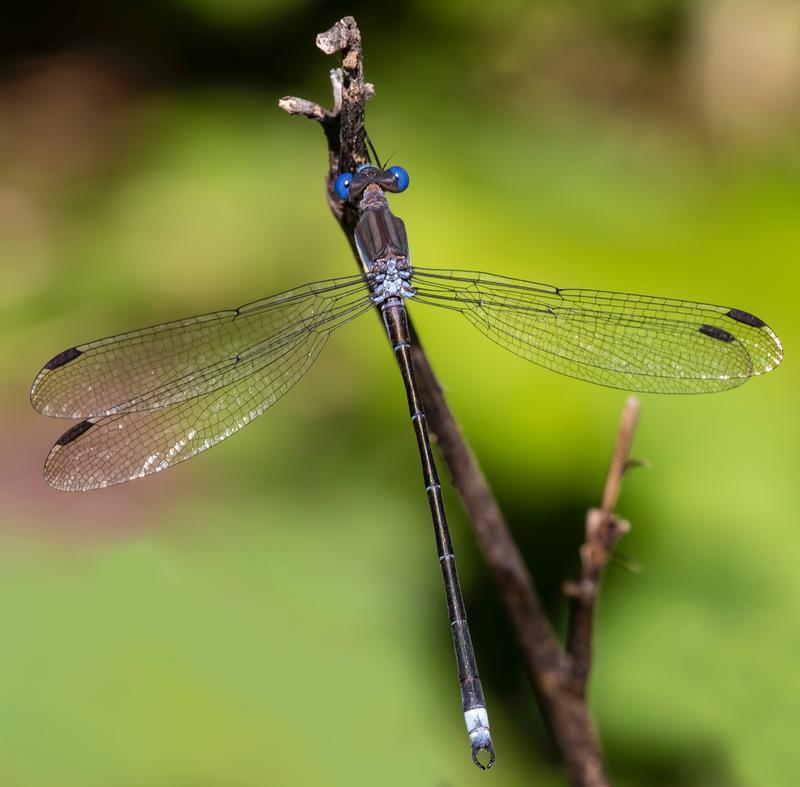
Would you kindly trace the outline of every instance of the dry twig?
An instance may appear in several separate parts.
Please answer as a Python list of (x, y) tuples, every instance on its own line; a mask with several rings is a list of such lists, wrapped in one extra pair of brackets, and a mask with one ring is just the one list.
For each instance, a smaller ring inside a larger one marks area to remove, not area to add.
[(630, 464), (630, 448), (638, 417), (639, 403), (637, 397), (629, 397), (621, 417), (616, 445), (607, 477), (601, 508), (590, 510), (587, 514), (584, 544), (580, 547), (581, 575), (578, 582), (566, 583), (564, 589), (571, 602), (567, 642), (567, 652), (571, 658), (569, 677), (570, 691), (577, 696), (585, 699), (586, 686), (591, 666), (594, 611), (602, 571), (606, 565), (614, 545), (630, 528), (629, 523), (616, 517), (613, 512), (619, 493), (623, 476)]

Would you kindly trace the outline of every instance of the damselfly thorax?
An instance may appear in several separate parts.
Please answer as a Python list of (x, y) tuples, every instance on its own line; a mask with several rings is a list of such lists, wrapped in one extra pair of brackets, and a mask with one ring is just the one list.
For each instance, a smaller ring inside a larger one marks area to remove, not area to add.
[(383, 188), (375, 181), (385, 173), (375, 167), (366, 167), (359, 174), (370, 181), (363, 188), (359, 206), (360, 218), (355, 231), (355, 241), (365, 273), (373, 302), (377, 304), (385, 302), (387, 298), (408, 298), (414, 295), (411, 279), (413, 274), (406, 230), (403, 220), (391, 214)]

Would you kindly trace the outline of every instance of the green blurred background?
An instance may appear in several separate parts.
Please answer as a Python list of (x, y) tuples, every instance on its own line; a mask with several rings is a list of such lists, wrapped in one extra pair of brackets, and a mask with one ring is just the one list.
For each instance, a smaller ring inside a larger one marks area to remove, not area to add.
[[(784, 341), (788, 359), (775, 373), (733, 392), (697, 398), (645, 396), (634, 452), (652, 465), (629, 476), (618, 509), (634, 526), (619, 548), (644, 566), (641, 575), (610, 567), (599, 611), (592, 705), (616, 785), (789, 785), (797, 783), (800, 514), (796, 351), (800, 244), (800, 6), (793, 0), (644, 0), (349, 3), (276, 0), (184, 0), (107, 5), (83, 0), (47, 10), (23, 6), (4, 12), (0, 72), (0, 373), (0, 783), (5, 787), (250, 787), (256, 785), (564, 785), (565, 779), (548, 740), (493, 588), (454, 492), (446, 493), (498, 754), (497, 767), (487, 776), (470, 765), (437, 562), (400, 380), (376, 319), (367, 318), (340, 331), (304, 380), (265, 417), (222, 446), (161, 476), (78, 496), (51, 491), (41, 481), (41, 463), (65, 425), (36, 415), (28, 404), (28, 386), (43, 362), (66, 346), (154, 322), (236, 305), (306, 281), (355, 272), (354, 262), (325, 204), (325, 140), (316, 125), (281, 113), (276, 99), (290, 93), (329, 102), (328, 69), (336, 64), (314, 48), (314, 36), (347, 12), (355, 14), (363, 31), (367, 76), (378, 92), (368, 109), (368, 128), (380, 152), (411, 172), (412, 188), (394, 199), (419, 265), (475, 268), (563, 285), (639, 291), (736, 305), (767, 319)], [(564, 627), (560, 582), (573, 574), (585, 511), (599, 499), (624, 393), (557, 377), (506, 354), (454, 315), (414, 311), (416, 322), (457, 416), (483, 464), (559, 628)]]

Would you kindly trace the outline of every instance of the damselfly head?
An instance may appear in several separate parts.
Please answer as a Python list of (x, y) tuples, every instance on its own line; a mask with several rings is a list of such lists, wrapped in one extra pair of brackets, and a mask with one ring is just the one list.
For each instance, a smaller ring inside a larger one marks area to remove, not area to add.
[(372, 164), (368, 163), (359, 166), (354, 174), (347, 172), (339, 174), (334, 182), (334, 193), (342, 200), (353, 202), (357, 201), (368, 186), (374, 184), (384, 191), (398, 193), (406, 190), (409, 184), (409, 175), (403, 167), (393, 166), (386, 170), (380, 168)]

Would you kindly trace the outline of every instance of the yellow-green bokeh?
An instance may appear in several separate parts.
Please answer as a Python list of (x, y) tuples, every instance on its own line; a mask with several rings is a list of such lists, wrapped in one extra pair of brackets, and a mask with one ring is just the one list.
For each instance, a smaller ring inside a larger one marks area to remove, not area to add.
[[(368, 315), (335, 335), (308, 376), (266, 416), (222, 446), (159, 477), (85, 495), (64, 495), (44, 488), (39, 471), (49, 446), (65, 427), (31, 411), (27, 389), (42, 362), (66, 346), (153, 322), (240, 304), (300, 283), (354, 271), (354, 262), (324, 202), (325, 146), (318, 127), (278, 111), (277, 98), (288, 91), (324, 99), (329, 61), (313, 48), (320, 12), (291, 46), (299, 77), (266, 87), (229, 80), (152, 83), (126, 93), (102, 135), (110, 147), (73, 171), (33, 155), (16, 136), (14, 112), (3, 113), (6, 148), (0, 192), (2, 439), (0, 446), (0, 782), (11, 787), (246, 787), (258, 785), (563, 785), (495, 596), (454, 493), (447, 500), (498, 752), (498, 764), (488, 777), (469, 763), (437, 565), (400, 381), (376, 319)], [(562, 75), (575, 42), (616, 40), (619, 28), (649, 29), (636, 3), (584, 12), (569, 4), (523, 4), (450, 5), (433, 12), (412, 4), (404, 11), (402, 45), (375, 13), (362, 24), (369, 78), (377, 87), (367, 126), (380, 151), (411, 172), (411, 188), (391, 203), (407, 223), (414, 260), (421, 265), (480, 269), (557, 284), (646, 292), (735, 305), (766, 318), (785, 343), (786, 361), (775, 373), (732, 392), (704, 397), (644, 397), (634, 453), (651, 466), (628, 477), (618, 510), (634, 527), (620, 549), (644, 566), (639, 575), (611, 566), (598, 613), (592, 707), (618, 785), (791, 785), (800, 699), (798, 605), (800, 430), (797, 407), (800, 166), (790, 124), (754, 139), (710, 132), (671, 96), (639, 98), (618, 108)], [(550, 599), (573, 566), (583, 512), (598, 500), (624, 394), (548, 374), (500, 350), (456, 315), (417, 309), (412, 314), (449, 399)], [(679, 88), (687, 77), (658, 63), (664, 1), (648, 36), (634, 36), (635, 68)], [(620, 77), (601, 44), (579, 53), (585, 65), (595, 51), (598, 84)], [(185, 2), (229, 34), (241, 21), (215, 20), (223, 4)], [(239, 3), (240, 7), (280, 22), (286, 4)], [(567, 51), (557, 63), (527, 51), (551, 53), (559, 35)]]

